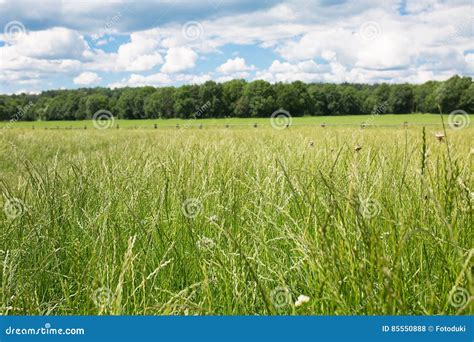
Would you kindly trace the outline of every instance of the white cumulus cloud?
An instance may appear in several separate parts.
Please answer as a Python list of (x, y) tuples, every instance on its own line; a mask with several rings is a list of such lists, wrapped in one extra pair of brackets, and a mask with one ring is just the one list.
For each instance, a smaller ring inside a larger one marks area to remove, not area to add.
[(113, 88), (130, 87), (153, 86), (161, 86), (169, 84), (173, 81), (171, 79), (168, 74), (160, 73), (156, 73), (148, 76), (137, 74), (130, 74), (129, 78), (125, 78), (118, 82), (108, 84), (108, 87)]
[(29, 32), (21, 35), (14, 42), (9, 42), (11, 47), (15, 49), (18, 54), (23, 56), (41, 59), (83, 59), (85, 51), (89, 49), (89, 46), (81, 35), (75, 31), (70, 29), (56, 27), (46, 30)]
[(97, 83), (101, 81), (101, 77), (99, 77), (97, 73), (91, 72), (84, 72), (79, 75), (73, 79), (74, 84), (81, 85), (89, 85)]
[(167, 54), (165, 58), (165, 63), (161, 69), (162, 72), (167, 73), (174, 73), (190, 69), (194, 67), (198, 56), (191, 48), (183, 47), (172, 47), (168, 49)]
[(162, 57), (158, 51), (156, 51), (160, 43), (155, 39), (149, 38), (136, 33), (131, 35), (131, 42), (122, 45), (118, 48), (116, 64), (116, 69), (128, 71), (144, 71), (149, 70), (158, 65), (163, 63)]
[(240, 57), (237, 57), (233, 59), (228, 59), (226, 62), (221, 65), (216, 69), (218, 72), (225, 73), (225, 74), (252, 70), (256, 68), (253, 66), (248, 66), (246, 63), (245, 59)]
[[(0, 2), (2, 28), (8, 19), (21, 21), (26, 26), (26, 33), (13, 41), (9, 40), (4, 31), (0, 34), (0, 84), (5, 91), (12, 92), (30, 86), (35, 89), (67, 87), (72, 84), (63, 84), (65, 79), (81, 78), (79, 74), (86, 70), (103, 78), (121, 79), (116, 85), (193, 83), (212, 79), (222, 82), (233, 78), (264, 79), (274, 82), (300, 80), (310, 82), (420, 82), (445, 79), (456, 73), (465, 76), (474, 76), (472, 9), (472, 0), (443, 1), (439, 0), (362, 0), (357, 2), (343, 1), (311, 1), (287, 0), (263, 6), (243, 6), (241, 11), (201, 12), (202, 35), (196, 40), (186, 39), (183, 34), (182, 12), (190, 8), (180, 9), (164, 22), (151, 21), (138, 13), (151, 13), (162, 5), (145, 2), (131, 6), (126, 2), (93, 3), (72, 1), (48, 1), (31, 13), (30, 1)], [(98, 32), (100, 39), (90, 46), (88, 43)], [(219, 57), (224, 61), (220, 66), (212, 63)], [(242, 54), (240, 48), (245, 49), (246, 59), (237, 56)], [(173, 17), (178, 11), (182, 18)], [(197, 66), (198, 54), (202, 64)], [(151, 75), (138, 75), (146, 71)], [(229, 53), (230, 48), (236, 55)]]

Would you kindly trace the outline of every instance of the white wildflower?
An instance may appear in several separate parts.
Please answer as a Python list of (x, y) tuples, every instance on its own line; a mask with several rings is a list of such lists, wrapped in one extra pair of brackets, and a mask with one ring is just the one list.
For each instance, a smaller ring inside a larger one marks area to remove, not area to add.
[(310, 298), (310, 297), (304, 295), (300, 295), (297, 299), (296, 303), (295, 301), (295, 306), (298, 307), (304, 304), (305, 303), (309, 302)]

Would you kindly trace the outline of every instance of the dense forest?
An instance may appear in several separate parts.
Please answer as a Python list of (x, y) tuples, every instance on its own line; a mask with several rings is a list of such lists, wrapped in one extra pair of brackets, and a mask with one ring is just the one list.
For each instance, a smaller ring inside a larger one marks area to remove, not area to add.
[(290, 112), (292, 116), (317, 115), (330, 115), (382, 113), (438, 113), (440, 109), (445, 113), (460, 109), (474, 114), (474, 86), (471, 77), (454, 76), (444, 82), (432, 81), (417, 85), (407, 84), (322, 84), (318, 83), (308, 84), (301, 82), (271, 84), (261, 80), (250, 82), (243, 80), (234, 80), (223, 83), (209, 81), (200, 85), (185, 85), (178, 87), (150, 87), (110, 89), (106, 88), (88, 88), (72, 90), (55, 90), (45, 91), (38, 95), (21, 94), (17, 95), (0, 95), (0, 120), (75, 120), (90, 119), (96, 111), (103, 109), (108, 110), (116, 117), (127, 119), (166, 118), (269, 117), (275, 110), (284, 109)]

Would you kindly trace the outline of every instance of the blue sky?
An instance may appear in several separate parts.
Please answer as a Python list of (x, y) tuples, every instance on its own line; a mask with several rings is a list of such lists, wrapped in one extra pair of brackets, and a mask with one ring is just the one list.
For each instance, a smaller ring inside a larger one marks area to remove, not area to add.
[(411, 82), (418, 83), (430, 80), (443, 80), (455, 74), (474, 76), (474, 3), (469, 0), (436, 1), (432, 0), (381, 1), (307, 0), (266, 1), (200, 0), (94, 1), (90, 0), (0, 1), (0, 63), (0, 93), (38, 92), (49, 89), (89, 87), (164, 86), (204, 82), (211, 79), (220, 82), (235, 78), (262, 79), (271, 82), (289, 82), (297, 80), (308, 82), (349, 82), (366, 83), (387, 82), (394, 83)]

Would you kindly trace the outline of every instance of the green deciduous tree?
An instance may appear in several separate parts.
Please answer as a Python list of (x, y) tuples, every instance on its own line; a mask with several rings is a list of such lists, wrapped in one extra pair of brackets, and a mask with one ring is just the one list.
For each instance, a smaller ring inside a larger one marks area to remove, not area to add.
[[(233, 80), (222, 83), (208, 81), (200, 85), (185, 85), (178, 87), (146, 87), (113, 89), (101, 88), (84, 88), (73, 90), (55, 90), (45, 91), (38, 95), (26, 94), (0, 95), (0, 120), (7, 121), (20, 115), (20, 120), (77, 120), (90, 119), (95, 112), (102, 109), (111, 111), (114, 115), (124, 119), (169, 118), (269, 117), (275, 110), (282, 109), (289, 111), (292, 116), (315, 115), (334, 115), (370, 113), (384, 114), (389, 113), (399, 114), (417, 112), (437, 113), (440, 107), (445, 114), (457, 109), (462, 109), (470, 113), (474, 113), (474, 87), (471, 77), (461, 77), (456, 75), (443, 82), (431, 81), (419, 85), (405, 84), (345, 84), (318, 83), (308, 84), (301, 82), (271, 84), (262, 80), (247, 82), (243, 80)], [(20, 110), (30, 103), (34, 104), (25, 110)]]

